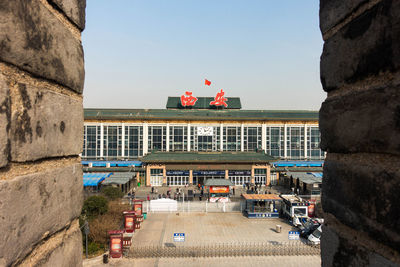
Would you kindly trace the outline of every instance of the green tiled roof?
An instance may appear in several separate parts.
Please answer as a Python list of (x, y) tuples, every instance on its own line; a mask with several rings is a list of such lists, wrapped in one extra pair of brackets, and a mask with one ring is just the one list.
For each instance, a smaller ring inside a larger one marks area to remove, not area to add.
[(85, 120), (168, 120), (191, 120), (224, 121), (235, 121), (239, 120), (244, 121), (272, 120), (277, 121), (318, 121), (319, 117), (318, 111), (310, 111), (288, 110), (284, 111), (278, 110), (231, 110), (227, 109), (221, 110), (193, 109), (84, 109), (84, 116)]
[[(189, 108), (196, 109), (217, 109), (217, 107), (215, 106), (210, 106), (210, 102), (215, 100), (214, 99), (213, 97), (198, 97), (198, 99), (193, 107)], [(166, 107), (168, 109), (184, 109), (186, 108), (181, 105), (180, 97), (168, 97), (168, 99)], [(223, 107), (223, 109), (240, 109), (241, 107), (240, 97), (227, 97), (227, 102), (226, 100), (227, 108)]]
[(263, 152), (197, 152), (158, 152), (152, 152), (141, 158), (141, 161), (147, 163), (266, 163), (277, 160), (275, 158)]

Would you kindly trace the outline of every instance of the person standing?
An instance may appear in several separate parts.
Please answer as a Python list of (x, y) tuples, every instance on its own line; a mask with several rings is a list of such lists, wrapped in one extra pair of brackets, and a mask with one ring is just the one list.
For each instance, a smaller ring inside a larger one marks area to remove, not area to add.
[(232, 191), (233, 195), (235, 195), (235, 188), (233, 186)]
[(150, 196), (151, 195), (147, 194), (147, 201), (150, 201)]

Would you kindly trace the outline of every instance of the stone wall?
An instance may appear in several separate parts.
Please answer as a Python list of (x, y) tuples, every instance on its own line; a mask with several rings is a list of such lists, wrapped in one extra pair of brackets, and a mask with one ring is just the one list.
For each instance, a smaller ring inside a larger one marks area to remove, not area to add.
[(400, 188), (400, 11), (400, 1), (390, 0), (320, 0), (320, 28), (325, 42), (321, 59), (321, 82), (328, 96), (322, 105), (320, 112), (321, 147), (328, 152), (324, 168), (324, 179), (322, 191), (322, 203), (326, 221), (323, 231), (321, 248), (323, 266), (396, 266), (400, 263), (400, 205), (398, 204)]
[(83, 116), (82, 95), (84, 79), (84, 66), (81, 33), (85, 26), (85, 0), (0, 0), (0, 234), (0, 266), (82, 266), (82, 246), (78, 220), (82, 205), (83, 192), (81, 160), (78, 155), (81, 151), (83, 139)]

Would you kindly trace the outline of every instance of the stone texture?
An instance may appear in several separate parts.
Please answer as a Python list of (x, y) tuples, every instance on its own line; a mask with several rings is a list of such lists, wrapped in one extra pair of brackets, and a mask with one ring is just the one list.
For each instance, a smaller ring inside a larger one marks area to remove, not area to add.
[[(7, 266), (18, 259), (22, 259), (31, 251), (32, 247), (46, 237), (62, 229), (80, 215), (83, 198), (82, 169), (81, 164), (78, 162), (73, 164), (57, 168), (51, 168), (51, 163), (47, 170), (28, 175), (20, 176), (10, 180), (0, 180), (0, 232), (2, 233), (0, 237), (0, 261)], [(76, 242), (74, 246), (81, 246), (81, 243)], [(75, 257), (79, 257), (76, 253)]]
[(388, 153), (400, 155), (400, 86), (395, 86), (358, 92), (357, 91), (342, 97), (330, 97), (321, 105), (320, 114), (321, 147), (324, 151), (339, 153), (365, 152), (382, 153)]
[(71, 21), (79, 27), (79, 29), (83, 31), (85, 27), (85, 16), (86, 0), (49, 0), (58, 7)]
[(383, 266), (394, 267), (398, 265), (385, 258), (380, 255), (373, 252), (357, 244), (357, 242), (352, 242), (347, 239), (342, 237), (332, 228), (324, 225), (322, 231), (323, 232), (321, 240), (321, 252), (322, 266), (330, 267), (331, 266)]
[(7, 165), (10, 151), (9, 144), (8, 130), (9, 126), (10, 112), (10, 101), (9, 88), (3, 76), (0, 73), (0, 168)]
[(400, 157), (384, 155), (373, 155), (365, 154), (351, 155), (329, 154), (324, 165), (324, 182), (322, 188), (322, 203), (324, 212), (334, 214), (336, 218), (346, 225), (358, 231), (367, 233), (370, 238), (382, 243), (400, 252), (400, 205), (397, 205), (400, 188)]
[(15, 87), (12, 97), (14, 103), (19, 102), (21, 106), (12, 110), (11, 131), (11, 160), (18, 162), (31, 161), (42, 158), (54, 157), (79, 154), (82, 150), (83, 138), (82, 134), (83, 130), (83, 108), (81, 99), (23, 83), (18, 83)]
[(0, 60), (10, 63), (37, 76), (55, 81), (79, 93), (83, 91), (84, 75), (83, 51), (81, 43), (63, 23), (38, 1), (30, 0), (0, 0)]
[(82, 244), (82, 237), (78, 222), (77, 220), (72, 223), (71, 227), (60, 232), (56, 234), (48, 240), (41, 243), (19, 266), (48, 266), (50, 267), (57, 266), (63, 267), (82, 266), (82, 246), (77, 244)]
[(349, 84), (360, 81), (368, 77), (374, 77), (380, 73), (397, 71), (400, 67), (400, 27), (396, 26), (400, 24), (400, 1), (384, 0), (350, 22), (325, 42), (320, 66), (321, 72), (321, 80), (324, 90), (328, 92), (339, 88), (346, 84)]

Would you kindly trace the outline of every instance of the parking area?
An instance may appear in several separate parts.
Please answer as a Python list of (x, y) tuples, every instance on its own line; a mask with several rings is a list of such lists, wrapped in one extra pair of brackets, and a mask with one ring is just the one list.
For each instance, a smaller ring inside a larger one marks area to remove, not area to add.
[[(249, 219), (245, 217), (240, 213), (150, 213), (142, 225), (142, 228), (134, 234), (132, 241), (133, 247), (145, 245), (161, 245), (167, 243), (173, 243), (177, 246), (190, 245), (205, 245), (215, 243), (248, 242), (267, 242), (271, 241), (280, 242), (288, 242), (288, 232), (295, 229), (291, 226), (281, 219)], [(174, 233), (185, 233), (185, 242), (174, 242)], [(280, 234), (275, 231), (277, 225), (282, 225), (282, 230)]]

